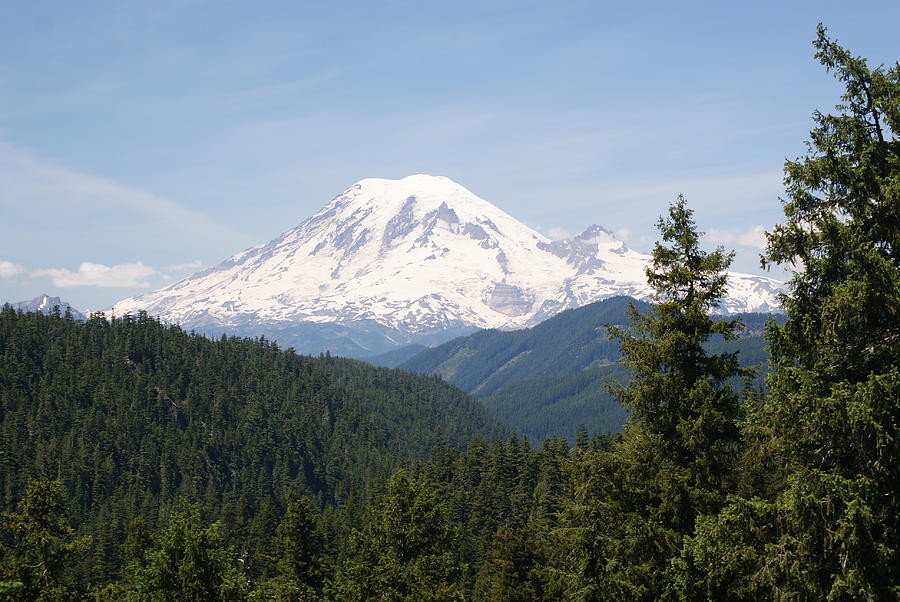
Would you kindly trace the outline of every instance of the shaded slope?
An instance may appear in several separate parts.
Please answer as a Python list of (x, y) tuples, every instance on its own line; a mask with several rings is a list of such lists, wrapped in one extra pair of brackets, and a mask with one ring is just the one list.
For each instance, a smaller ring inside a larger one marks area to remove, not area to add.
[(575, 373), (556, 376), (549, 376), (512, 383), (494, 393), (478, 398), (494, 416), (528, 437), (532, 444), (537, 445), (546, 438), (563, 436), (574, 443), (579, 425), (583, 425), (589, 434), (618, 432), (623, 426), (628, 413), (610, 393), (606, 385), (610, 382), (627, 378), (627, 371), (617, 364), (589, 368)]
[(362, 358), (366, 362), (376, 366), (391, 368), (398, 367), (421, 353), (429, 349), (427, 346), (419, 344), (412, 344), (376, 355)]
[(284, 351), (265, 341), (229, 338), (213, 341), (162, 325), (144, 315), (108, 320), (95, 316), (84, 324), (38, 313), (18, 313), (7, 307), (0, 314), (0, 486), (0, 508), (6, 509), (21, 495), (26, 477), (60, 477), (76, 503), (78, 520), (89, 522), (105, 516), (114, 531), (125, 529), (116, 517), (143, 515), (152, 525), (177, 496), (201, 501), (215, 514), (239, 511), (251, 514), (259, 499), (281, 499), (289, 490), (311, 494), (325, 507), (363, 490), (373, 478), (386, 476), (405, 459), (425, 457), (437, 432), (451, 446), (462, 446), (475, 436), (490, 439), (505, 432), (476, 402), (439, 378), (394, 371), (343, 358), (311, 358)]
[(561, 313), (530, 329), (506, 332), (487, 330), (454, 340), (418, 355), (401, 365), (403, 369), (415, 372), (440, 374), (450, 382), (467, 391), (481, 395), (488, 395), (509, 384), (535, 378), (575, 373), (589, 367), (614, 362), (619, 358), (618, 342), (609, 338), (603, 325), (608, 324), (623, 326), (627, 323), (627, 308), (629, 300), (634, 302), (639, 310), (646, 310), (650, 305), (625, 297), (616, 297)]
[[(627, 372), (617, 364), (621, 356), (617, 341), (609, 339), (605, 325), (628, 325), (627, 309), (629, 300), (641, 311), (648, 311), (651, 305), (624, 297), (616, 297), (564, 312), (530, 329), (508, 332), (490, 330), (457, 339), (421, 353), (399, 367), (415, 372), (437, 374), (473, 394), (499, 419), (537, 443), (549, 436), (573, 437), (579, 424), (584, 424), (590, 433), (618, 431), (628, 414), (607, 391), (609, 381), (627, 379)], [(742, 337), (735, 341), (711, 340), (708, 345), (710, 353), (738, 352), (741, 366), (759, 366), (762, 374), (767, 359), (762, 334), (766, 321), (774, 316), (767, 314), (740, 314), (745, 326)]]

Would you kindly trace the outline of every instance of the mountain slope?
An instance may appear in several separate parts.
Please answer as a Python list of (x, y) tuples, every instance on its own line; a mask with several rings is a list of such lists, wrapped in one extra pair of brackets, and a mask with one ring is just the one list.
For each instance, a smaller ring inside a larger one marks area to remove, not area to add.
[(578, 372), (540, 377), (513, 382), (491, 394), (477, 398), (496, 418), (529, 438), (530, 442), (535, 445), (550, 437), (565, 437), (574, 443), (580, 424), (591, 434), (618, 432), (624, 425), (628, 412), (609, 391), (608, 385), (613, 382), (622, 382), (628, 378), (628, 372), (617, 363), (583, 369)]
[(24, 312), (32, 312), (37, 311), (46, 314), (51, 313), (54, 307), (58, 307), (61, 314), (65, 314), (68, 309), (72, 317), (77, 320), (85, 320), (87, 316), (73, 307), (67, 302), (62, 300), (58, 297), (53, 297), (43, 294), (30, 300), (13, 303), (10, 304), (14, 310)]
[[(422, 352), (399, 366), (403, 370), (439, 375), (474, 395), (499, 419), (536, 442), (550, 436), (574, 436), (578, 425), (583, 423), (591, 433), (620, 430), (627, 414), (606, 388), (608, 382), (627, 378), (627, 373), (618, 363), (621, 356), (618, 341), (609, 338), (605, 325), (628, 326), (627, 304), (632, 301), (640, 312), (650, 310), (650, 304), (623, 297), (616, 297), (564, 312), (532, 328), (518, 331), (481, 331)], [(739, 361), (746, 366), (764, 365), (767, 358), (762, 333), (764, 324), (772, 316), (767, 314), (740, 314), (745, 327), (740, 339), (733, 341), (712, 340), (708, 345), (709, 353), (739, 352)]]
[(394, 349), (381, 354), (364, 358), (364, 362), (377, 366), (391, 368), (395, 368), (408, 361), (419, 354), (429, 349), (426, 345), (412, 344)]
[[(294, 334), (289, 331), (303, 325), (335, 326), (333, 336), (343, 336), (369, 355), (408, 343), (435, 343), (473, 328), (511, 329), (532, 326), (564, 310), (616, 295), (647, 296), (644, 268), (650, 256), (635, 252), (597, 225), (570, 240), (552, 241), (447, 178), (416, 174), (399, 180), (364, 179), (345, 191), (312, 217), (268, 243), (238, 253), (221, 264), (158, 291), (118, 302), (111, 309), (117, 316), (142, 310), (188, 328), (248, 332), (282, 332), (291, 339), (278, 341), (304, 351), (322, 351), (322, 346), (310, 348), (303, 336), (329, 338), (320, 327)], [(757, 276), (731, 274), (731, 294), (724, 307), (730, 311), (769, 311), (776, 307), (777, 281)]]
[[(311, 358), (279, 350), (268, 342), (233, 338), (211, 341), (141, 316), (108, 321), (95, 317), (83, 323), (38, 313), (19, 313), (8, 308), (0, 312), (0, 460), (0, 510), (9, 510), (29, 477), (53, 476), (62, 480), (77, 506), (79, 522), (141, 515), (154, 523), (178, 496), (201, 501), (214, 513), (265, 498), (282, 499), (291, 491), (311, 494), (325, 507), (362, 492), (373, 478), (385, 477), (405, 460), (425, 458), (437, 433), (451, 446), (464, 447), (474, 436), (489, 440), (506, 432), (463, 392), (438, 378), (379, 368), (344, 358)], [(112, 524), (109, 529), (122, 530), (125, 524)]]
[(530, 329), (506, 332), (493, 330), (481, 331), (469, 336), (456, 339), (421, 353), (401, 365), (402, 369), (414, 372), (439, 374), (462, 389), (476, 394), (487, 395), (510, 383), (541, 377), (575, 373), (590, 367), (612, 363), (620, 357), (618, 341), (608, 337), (605, 324), (625, 326), (627, 322), (627, 309), (629, 301), (634, 302), (640, 311), (646, 310), (650, 305), (625, 297), (616, 297), (575, 309), (566, 311)]

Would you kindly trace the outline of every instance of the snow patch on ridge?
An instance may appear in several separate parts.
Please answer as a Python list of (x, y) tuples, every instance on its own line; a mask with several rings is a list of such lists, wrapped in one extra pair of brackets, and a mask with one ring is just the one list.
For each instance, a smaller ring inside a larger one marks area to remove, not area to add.
[[(368, 178), (357, 182), (304, 222), (270, 242), (237, 253), (224, 262), (160, 290), (118, 302), (111, 310), (117, 315), (142, 310), (191, 328), (310, 322), (326, 324), (367, 320), (411, 333), (468, 327), (509, 329), (531, 326), (561, 311), (620, 294), (646, 299), (651, 292), (643, 273), (650, 256), (633, 251), (608, 231), (596, 225), (569, 239), (552, 241), (446, 177), (419, 174), (398, 180)], [(726, 311), (775, 311), (779, 282), (764, 277), (733, 273), (729, 277), (729, 297), (723, 306)]]

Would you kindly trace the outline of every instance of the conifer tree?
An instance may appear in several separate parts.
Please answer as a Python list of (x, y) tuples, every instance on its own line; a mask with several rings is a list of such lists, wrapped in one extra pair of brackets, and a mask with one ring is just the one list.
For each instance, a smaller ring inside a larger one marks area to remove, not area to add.
[[(816, 44), (818, 60), (846, 86), (837, 116), (817, 113), (808, 156), (786, 163), (786, 221), (771, 232), (765, 262), (799, 265), (784, 303), (789, 320), (768, 332), (774, 369), (770, 378), (770, 416), (788, 459), (798, 470), (791, 487), (796, 497), (796, 511), (811, 514), (803, 520), (822, 586), (848, 592), (869, 591), (890, 574), (893, 587), (900, 586), (896, 555), (900, 550), (900, 501), (896, 495), (900, 476), (900, 215), (900, 62), (890, 69), (872, 68), (830, 39), (820, 25)], [(820, 512), (809, 512), (827, 500), (824, 523)]]
[(154, 545), (154, 538), (143, 517), (138, 516), (131, 519), (128, 525), (127, 537), (122, 550), (125, 562), (130, 565), (136, 565), (135, 568), (144, 568), (146, 565), (147, 555)]
[(631, 329), (610, 328), (610, 333), (620, 339), (624, 365), (631, 370), (632, 378), (625, 384), (615, 384), (614, 389), (623, 405), (631, 410), (651, 437), (657, 438), (678, 465), (690, 469), (692, 486), (707, 489), (719, 489), (730, 465), (738, 436), (735, 421), (739, 410), (738, 398), (728, 381), (747, 372), (738, 367), (737, 353), (707, 354), (704, 346), (715, 334), (733, 340), (741, 325), (738, 319), (711, 318), (710, 312), (718, 308), (726, 293), (727, 269), (735, 255), (719, 248), (712, 252), (701, 251), (693, 214), (680, 195), (670, 208), (668, 217), (657, 222), (663, 240), (655, 245), (651, 264), (646, 271), (649, 285), (654, 289), (654, 310), (642, 314), (631, 308)]
[(157, 547), (148, 553), (143, 568), (139, 564), (131, 565), (135, 573), (129, 577), (133, 587), (133, 598), (139, 600), (229, 601), (245, 599), (246, 595), (245, 581), (232, 563), (236, 560), (232, 551), (225, 548), (217, 523), (205, 528), (201, 523), (198, 506), (188, 505), (174, 512), (167, 527), (157, 538)]
[(318, 513), (308, 498), (290, 500), (283, 519), (276, 529), (274, 541), (276, 547), (277, 569), (278, 575), (260, 588), (260, 599), (299, 600), (314, 600), (319, 599), (326, 574), (324, 551), (324, 535), (319, 525)]
[(74, 530), (68, 523), (68, 515), (61, 483), (57, 481), (29, 481), (25, 494), (14, 513), (0, 515), (0, 527), (10, 535), (11, 543), (0, 548), (0, 592), (7, 600), (62, 600), (75, 596), (63, 580), (64, 569), (76, 556), (89, 548), (91, 537), (73, 539)]
[(527, 528), (513, 532), (501, 526), (495, 533), (485, 553), (484, 564), (475, 583), (473, 599), (500, 602), (527, 602), (546, 599), (540, 569), (545, 562), (547, 554), (540, 540)]
[(458, 583), (464, 568), (455, 559), (453, 531), (446, 518), (445, 507), (425, 484), (418, 481), (402, 468), (389, 479), (384, 496), (380, 500), (365, 529), (351, 539), (354, 556), (338, 579), (336, 599), (351, 600), (430, 601), (464, 600), (463, 592)]
[(900, 594), (900, 500), (898, 496), (900, 444), (900, 139), (900, 66), (872, 68), (831, 39), (820, 24), (814, 44), (818, 61), (843, 83), (845, 90), (836, 114), (815, 113), (807, 156), (785, 163), (786, 198), (783, 203), (786, 220), (769, 234), (764, 263), (792, 265), (796, 270), (783, 301), (788, 320), (781, 327), (772, 323), (767, 333), (772, 355), (768, 399), (752, 422), (758, 431), (769, 435), (767, 453), (783, 461), (787, 481), (778, 493), (748, 499), (734, 498), (719, 516), (705, 518), (686, 548), (686, 559), (704, 570), (685, 584), (697, 596), (740, 598), (843, 599), (896, 599)]
[(720, 248), (710, 252), (702, 251), (692, 212), (680, 196), (657, 225), (663, 238), (654, 248), (652, 261), (645, 272), (654, 291), (655, 308), (644, 314), (632, 308), (630, 329), (609, 328), (612, 334), (620, 339), (624, 365), (631, 370), (631, 380), (615, 389), (620, 401), (633, 413), (620, 439), (608, 450), (582, 450), (573, 463), (572, 481), (577, 484), (574, 503), (567, 511), (567, 522), (577, 533), (569, 594), (576, 599), (656, 599), (672, 591), (670, 568), (684, 537), (692, 532), (697, 515), (719, 510), (738, 450), (738, 398), (729, 381), (740, 374), (736, 354), (707, 354), (704, 345), (715, 335), (734, 339), (739, 321), (709, 317), (726, 293), (726, 272), (733, 256)]

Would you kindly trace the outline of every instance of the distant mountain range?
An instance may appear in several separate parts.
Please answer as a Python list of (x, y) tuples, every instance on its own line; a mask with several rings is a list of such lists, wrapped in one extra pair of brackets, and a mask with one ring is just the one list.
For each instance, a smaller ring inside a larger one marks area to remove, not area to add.
[[(395, 358), (416, 350), (400, 350), (373, 358), (373, 362), (423, 374), (437, 374), (475, 396), (496, 417), (537, 443), (550, 436), (574, 437), (579, 424), (584, 424), (590, 433), (619, 431), (628, 414), (607, 389), (608, 382), (625, 380), (629, 373), (618, 364), (621, 357), (618, 341), (609, 337), (606, 325), (627, 326), (629, 322), (627, 311), (629, 301), (633, 302), (639, 311), (647, 311), (652, 307), (644, 302), (623, 297), (616, 297), (563, 312), (532, 328), (515, 331), (484, 330), (417, 353), (406, 361), (394, 363)], [(738, 351), (741, 364), (745, 366), (764, 366), (767, 358), (762, 335), (764, 325), (771, 314), (740, 314), (745, 326), (742, 337), (736, 341), (712, 340), (709, 345), (709, 352)]]
[(23, 312), (41, 312), (48, 315), (55, 307), (59, 307), (61, 314), (65, 314), (66, 310), (70, 310), (72, 317), (77, 320), (85, 320), (87, 316), (73, 307), (67, 302), (62, 300), (58, 297), (53, 297), (43, 294), (30, 300), (10, 303), (13, 309)]
[[(614, 296), (649, 297), (644, 271), (650, 256), (634, 251), (598, 225), (571, 239), (552, 241), (447, 178), (416, 174), (399, 180), (366, 179), (356, 183), (307, 220), (272, 241), (237, 253), (222, 263), (155, 292), (118, 301), (110, 310), (115, 316), (142, 310), (188, 329), (215, 334), (263, 335), (308, 354), (318, 352), (364, 357), (410, 344), (434, 345), (481, 328), (511, 329), (532, 327), (562, 311)], [(731, 272), (725, 311), (775, 311), (779, 282), (763, 277)]]

